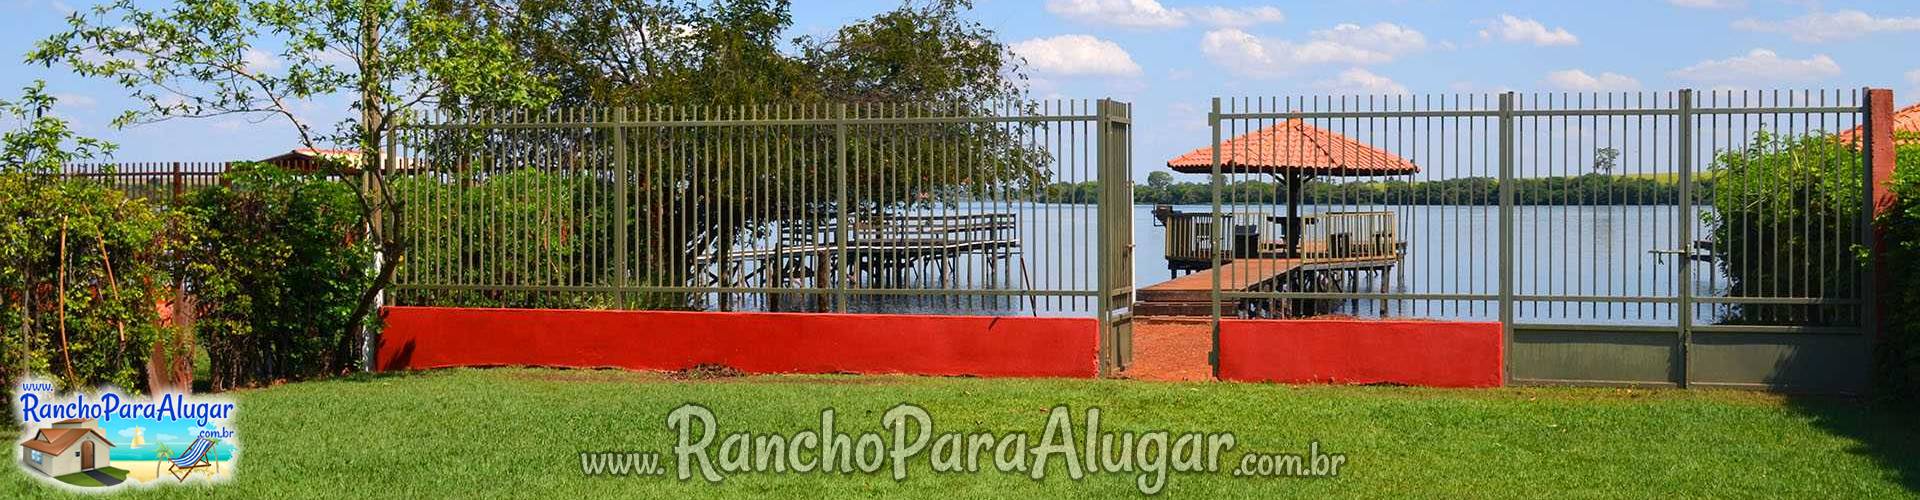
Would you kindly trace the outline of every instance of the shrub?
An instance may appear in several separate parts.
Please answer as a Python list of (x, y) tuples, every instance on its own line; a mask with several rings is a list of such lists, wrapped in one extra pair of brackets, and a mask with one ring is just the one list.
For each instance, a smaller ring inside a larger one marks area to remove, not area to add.
[(0, 328), (8, 346), (2, 358), (10, 384), (22, 371), (53, 376), (65, 387), (108, 385), (136, 391), (145, 390), (144, 363), (155, 339), (161, 335), (155, 303), (170, 292), (171, 279), (158, 264), (166, 252), (167, 218), (158, 208), (94, 181), (54, 179), (20, 172), (0, 173), (0, 260), (5, 262), (0, 278), (6, 306), (0, 314)]
[(1885, 253), (1879, 261), (1886, 266), (1879, 279), (1886, 280), (1880, 288), (1889, 295), (1884, 298), (1883, 320), (1887, 328), (1880, 350), (1880, 393), (1912, 401), (1920, 401), (1920, 285), (1920, 251), (1920, 133), (1903, 138), (1907, 143), (1897, 148), (1896, 167), (1892, 192), (1896, 204), (1876, 221), (1885, 239)]
[(394, 181), (394, 195), (403, 201), (404, 236), (409, 250), (407, 266), (400, 271), (403, 283), (483, 285), (477, 290), (417, 290), (404, 293), (407, 302), (459, 307), (606, 308), (615, 304), (611, 294), (571, 293), (497, 289), (486, 285), (538, 287), (568, 285), (613, 285), (611, 197), (612, 187), (595, 175), (522, 169), (473, 179), (448, 179), (437, 176), (414, 176)]
[(95, 182), (59, 179), (56, 175), (64, 163), (94, 158), (112, 151), (113, 145), (74, 134), (69, 126), (51, 112), (56, 100), (37, 81), (16, 101), (0, 101), (0, 115), (22, 124), (0, 136), (0, 383), (12, 388), (26, 372), (53, 376), (64, 387), (110, 385), (141, 391), (143, 363), (152, 340), (161, 334), (154, 305), (172, 281), (155, 264), (165, 253), (167, 218), (154, 207)]
[(331, 374), (350, 367), (338, 366), (343, 344), (351, 347), (350, 316), (360, 296), (372, 282), (372, 249), (360, 237), (364, 226), (358, 199), (349, 186), (320, 176), (293, 174), (269, 164), (238, 165), (223, 175), (223, 185), (191, 193), (180, 209), (196, 229), (184, 243), (181, 271), (197, 301), (195, 330), (209, 358), (211, 382), (214, 390)]
[[(1728, 276), (1729, 297), (1855, 297), (1860, 262), (1856, 250), (1862, 201), (1862, 164), (1859, 150), (1824, 133), (1790, 137), (1761, 132), (1743, 149), (1720, 153), (1713, 162), (1712, 211), (1702, 212), (1712, 235), (1719, 267)], [(1852, 307), (1828, 305), (1771, 304), (1740, 304), (1722, 322), (1823, 325), (1851, 324), (1859, 320)]]

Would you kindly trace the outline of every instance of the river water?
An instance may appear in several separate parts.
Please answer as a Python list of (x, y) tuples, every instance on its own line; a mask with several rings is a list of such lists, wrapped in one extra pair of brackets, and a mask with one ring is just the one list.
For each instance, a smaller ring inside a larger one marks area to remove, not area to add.
[[(1696, 262), (1691, 276), (1681, 277), (1678, 256), (1663, 252), (1690, 247), (1682, 242), (1678, 206), (1521, 206), (1515, 208), (1514, 294), (1622, 298), (1615, 301), (1521, 301), (1515, 311), (1519, 321), (1673, 324), (1677, 306), (1642, 299), (1674, 300), (1682, 286), (1692, 286), (1697, 296), (1723, 295), (1727, 280), (1712, 263)], [(1497, 320), (1499, 220), (1497, 206), (1439, 206), (1343, 207), (1305, 206), (1301, 212), (1384, 210), (1395, 212), (1400, 240), (1406, 243), (1405, 258), (1389, 277), (1393, 293), (1479, 295), (1472, 300), (1366, 300), (1342, 302), (1333, 313), (1357, 316)], [(1094, 205), (1013, 205), (946, 207), (940, 213), (1017, 212), (1019, 251), (1000, 258), (977, 256), (960, 259), (941, 283), (932, 277), (870, 286), (878, 288), (919, 288), (1090, 291), (1096, 289), (1096, 221)], [(1012, 315), (1081, 315), (1096, 308), (1091, 297), (1040, 296), (963, 297), (876, 295), (853, 298), (852, 310), (870, 312), (925, 312)], [(1142, 288), (1174, 278), (1164, 257), (1166, 228), (1156, 226), (1150, 204), (1131, 207), (1135, 285)], [(1229, 212), (1279, 213), (1281, 206), (1226, 207)], [(1694, 240), (1704, 239), (1707, 228), (1698, 218), (1698, 208), (1690, 223)], [(1383, 283), (1370, 278), (1359, 282), (1357, 291), (1378, 292)], [(1717, 312), (1704, 304), (1694, 311), (1700, 321), (1712, 321)], [(1210, 206), (1174, 206), (1179, 211), (1206, 213)]]

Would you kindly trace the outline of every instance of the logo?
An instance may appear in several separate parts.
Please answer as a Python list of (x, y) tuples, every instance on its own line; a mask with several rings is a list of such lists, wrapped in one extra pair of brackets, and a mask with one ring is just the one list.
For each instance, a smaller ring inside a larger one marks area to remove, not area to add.
[(110, 388), (59, 393), (51, 382), (34, 380), (21, 383), (14, 396), (21, 439), (15, 447), (19, 466), (26, 474), (62, 487), (94, 489), (195, 482), (224, 482), (234, 477), (241, 442), (230, 424), (237, 406), (231, 401), (176, 393), (133, 395)]

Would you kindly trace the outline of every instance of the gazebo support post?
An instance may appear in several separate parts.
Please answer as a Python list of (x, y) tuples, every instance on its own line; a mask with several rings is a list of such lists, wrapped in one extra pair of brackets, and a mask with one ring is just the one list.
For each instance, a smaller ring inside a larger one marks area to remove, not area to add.
[(1302, 236), (1304, 225), (1300, 215), (1300, 207), (1303, 197), (1303, 192), (1304, 177), (1298, 173), (1290, 171), (1284, 175), (1284, 188), (1287, 192), (1286, 257), (1291, 258), (1301, 258), (1303, 254), (1302, 249)]

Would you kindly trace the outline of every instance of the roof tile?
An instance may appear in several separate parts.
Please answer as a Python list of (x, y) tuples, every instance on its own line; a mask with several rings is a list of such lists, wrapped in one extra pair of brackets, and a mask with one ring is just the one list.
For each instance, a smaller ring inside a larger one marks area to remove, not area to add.
[[(1419, 171), (1419, 167), (1412, 162), (1391, 153), (1339, 134), (1310, 125), (1298, 119), (1292, 119), (1222, 142), (1220, 146), (1222, 171), (1236, 173), (1281, 173), (1296, 172), (1314, 175), (1341, 176), (1375, 176), (1411, 174)], [(1169, 168), (1185, 173), (1211, 173), (1213, 147), (1208, 145), (1168, 161)]]

